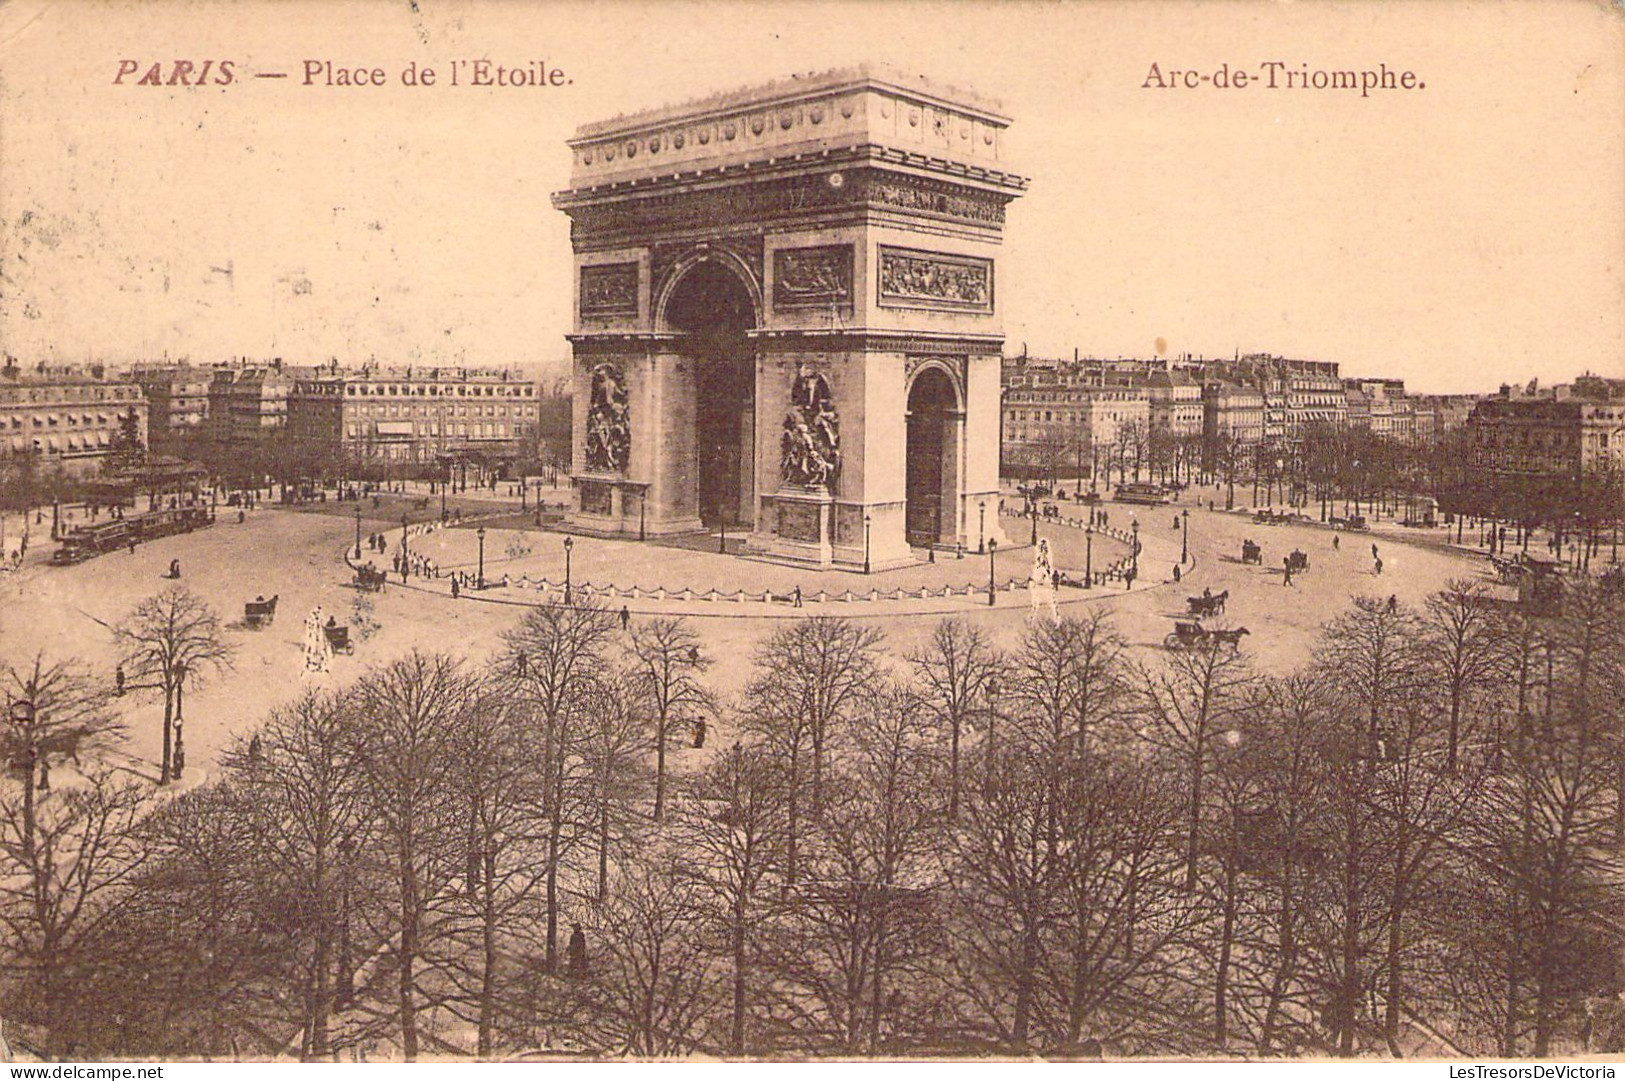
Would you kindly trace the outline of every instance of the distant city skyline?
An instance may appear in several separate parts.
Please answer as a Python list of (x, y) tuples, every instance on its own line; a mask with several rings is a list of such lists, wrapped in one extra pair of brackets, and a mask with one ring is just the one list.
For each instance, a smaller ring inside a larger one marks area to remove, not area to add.
[[(1010, 149), (1032, 188), (1011, 210), (998, 276), (1008, 354), (1129, 356), (1264, 353), (1337, 362), (1345, 375), (1401, 377), (1416, 392), (1491, 392), (1502, 382), (1563, 383), (1582, 373), (1625, 374), (1625, 132), (1625, 59), (1620, 19), (1588, 5), (1530, 5), (1451, 15), (1427, 5), (1330, 4), (1247, 8), (1164, 4), (992, 7), (717, 4), (683, 11), (642, 5), (444, 5), (428, 0), (413, 17), (369, 5), (310, 8), (295, 26), (275, 4), (238, 5), (229, 20), (189, 19), (178, 6), (13, 5), (0, 12), (5, 148), (0, 174), (0, 348), (26, 361), (264, 360), (511, 365), (548, 377), (568, 362), (571, 288), (568, 221), (549, 202), (568, 182), (568, 139), (580, 123), (807, 71), (877, 59), (997, 98), (1011, 118)], [(1373, 95), (1144, 89), (1148, 65), (1213, 68), (1279, 56), (1323, 65), (1417, 69), (1428, 89)], [(547, 61), (569, 72), (571, 85), (541, 89), (403, 88), (400, 69), (466, 56)], [(178, 54), (237, 58), (238, 84), (199, 89), (113, 85), (121, 59)], [(343, 53), (389, 72), (391, 86), (351, 90), (298, 86), (301, 59)], [(290, 80), (255, 82), (252, 71), (293, 71)]]

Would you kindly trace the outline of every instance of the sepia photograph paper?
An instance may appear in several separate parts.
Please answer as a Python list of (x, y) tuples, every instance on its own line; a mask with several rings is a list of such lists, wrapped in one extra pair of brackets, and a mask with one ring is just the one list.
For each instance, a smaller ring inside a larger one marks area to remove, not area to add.
[[(1611, 1077), (1625, 1034), (1625, 11), (1617, 2), (830, 2), (9, 0), (0, 6), (0, 1053), (13, 1077), (159, 1077), (236, 1063), (745, 1062), (1233, 1063), (1353, 1061), (1372, 1071), (1426, 1061), (1440, 1077)], [(1475, 1061), (1560, 1063), (1568, 1072), (1478, 1073)], [(132, 1062), (124, 1074), (58, 1064)]]

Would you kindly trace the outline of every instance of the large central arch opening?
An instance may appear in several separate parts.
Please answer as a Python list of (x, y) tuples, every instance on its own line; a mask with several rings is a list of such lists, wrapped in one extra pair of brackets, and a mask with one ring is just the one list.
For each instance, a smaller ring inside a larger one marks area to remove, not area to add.
[(958, 428), (957, 397), (952, 379), (938, 367), (923, 368), (910, 389), (907, 410), (905, 499), (906, 503), (905, 528), (909, 545), (924, 547), (951, 542), (957, 532), (955, 496), (957, 485)]
[(666, 326), (688, 336), (681, 349), (695, 364), (695, 477), (699, 518), (708, 529), (745, 527), (753, 523), (755, 357), (747, 332), (755, 326), (755, 313), (750, 293), (732, 271), (716, 260), (706, 260), (688, 270), (674, 288), (665, 307)]

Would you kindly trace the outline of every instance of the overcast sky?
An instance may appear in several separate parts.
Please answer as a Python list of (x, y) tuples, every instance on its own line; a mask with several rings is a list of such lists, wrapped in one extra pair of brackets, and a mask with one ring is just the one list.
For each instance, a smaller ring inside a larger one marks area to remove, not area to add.
[[(1032, 187), (1011, 209), (999, 283), (1010, 353), (1130, 355), (1264, 351), (1340, 361), (1345, 374), (1399, 375), (1420, 391), (1488, 390), (1504, 379), (1562, 381), (1585, 369), (1625, 376), (1625, 20), (1606, 3), (1098, 4), (742, 3), (693, 4), (339, 3), (98, 5), (12, 0), (0, 13), (0, 348), (26, 360), (265, 357), (544, 365), (569, 355), (569, 223), (548, 201), (568, 180), (567, 138), (578, 123), (800, 72), (878, 60), (999, 99), (1014, 120), (1006, 146)], [(1257, 67), (1267, 59), (1316, 68), (1414, 69), (1425, 91), (1145, 90), (1149, 68)], [(574, 81), (551, 89), (401, 88), (398, 73), (409, 61), (443, 68), (454, 58), (555, 64)], [(113, 85), (121, 61), (234, 60), (234, 85), (198, 88)], [(385, 68), (391, 86), (355, 89), (298, 86), (304, 59)], [(289, 80), (253, 80), (253, 71), (292, 71)]]

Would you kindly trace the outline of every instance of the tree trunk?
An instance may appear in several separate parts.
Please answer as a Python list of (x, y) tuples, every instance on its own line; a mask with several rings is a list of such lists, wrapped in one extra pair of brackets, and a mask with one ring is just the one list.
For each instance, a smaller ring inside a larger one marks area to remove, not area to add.
[(1012, 1032), (1012, 1039), (1017, 1051), (1025, 1050), (1028, 1046), (1031, 1018), (1031, 1011), (1035, 988), (1035, 973), (1038, 955), (1038, 934), (1036, 922), (1030, 918), (1023, 924), (1020, 961), (1016, 977), (1016, 998)]
[(408, 1061), (415, 1061), (418, 1051), (418, 1036), (416, 1024), (414, 963), (418, 947), (418, 920), (415, 873), (415, 860), (410, 842), (402, 843), (400, 879), (401, 933), (398, 994), (403, 1057)]
[(657, 823), (663, 821), (664, 803), (666, 783), (666, 745), (668, 737), (668, 719), (663, 708), (659, 721), (657, 731), (657, 770), (653, 812), (653, 818)]
[(732, 931), (732, 951), (733, 967), (732, 1006), (729, 1050), (733, 1055), (742, 1056), (745, 1052), (746, 968), (746, 934), (742, 906), (736, 905), (734, 915)]
[(482, 960), (478, 1028), (478, 1057), (487, 1059), (493, 1054), (496, 1005), (496, 986), (498, 957), (497, 944), (497, 931), (498, 919), (494, 885), (496, 866), (495, 854), (485, 853), (482, 889), (483, 910), (482, 915)]
[(1233, 842), (1225, 862), (1224, 879), (1224, 905), (1219, 953), (1216, 966), (1214, 994), (1214, 1044), (1222, 1051), (1227, 1045), (1228, 997), (1229, 973), (1238, 905), (1236, 895), (1236, 862)]

